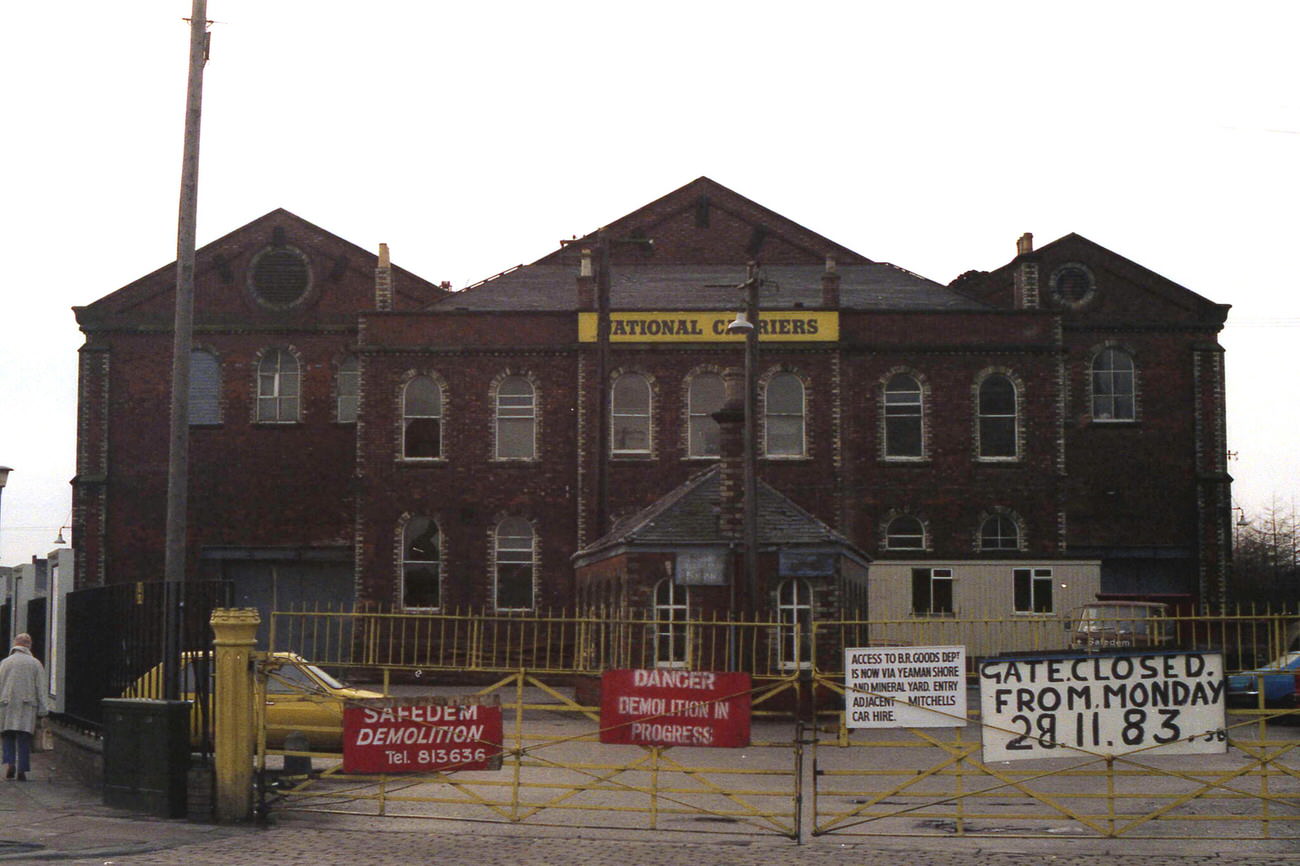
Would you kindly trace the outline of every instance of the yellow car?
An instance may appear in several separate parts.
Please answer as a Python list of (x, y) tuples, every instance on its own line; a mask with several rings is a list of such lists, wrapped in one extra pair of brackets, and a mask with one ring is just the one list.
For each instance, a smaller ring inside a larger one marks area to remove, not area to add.
[[(337, 752), (341, 750), (343, 705), (349, 699), (383, 697), (380, 693), (348, 686), (294, 653), (278, 652), (269, 655), (259, 668), (265, 676), (265, 705), (266, 745), (270, 748), (283, 748), (287, 736), (297, 731), (306, 736), (312, 750)], [(206, 666), (210, 696), (212, 689), (213, 667), (210, 660), (197, 653), (185, 653), (182, 659), (181, 682), (181, 700), (195, 701), (196, 669)], [(162, 696), (162, 665), (159, 664), (125, 691), (123, 698), (157, 698)], [(191, 741), (194, 746), (199, 744), (203, 727), (199, 704), (195, 703), (191, 719)]]

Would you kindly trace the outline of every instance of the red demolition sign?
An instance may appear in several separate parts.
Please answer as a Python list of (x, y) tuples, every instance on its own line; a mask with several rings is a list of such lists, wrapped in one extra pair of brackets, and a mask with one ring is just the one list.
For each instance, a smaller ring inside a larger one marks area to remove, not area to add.
[(600, 742), (608, 744), (627, 744), (657, 746), (702, 746), (735, 748), (748, 746), (750, 740), (751, 681), (749, 674), (657, 669), (606, 670), (602, 677)]
[(343, 771), (350, 773), (372, 773), (435, 772), (462, 770), (488, 770), (500, 768), (503, 737), (502, 715), (498, 695), (481, 697), (451, 698), (377, 698), (350, 700), (345, 703), (343, 723)]

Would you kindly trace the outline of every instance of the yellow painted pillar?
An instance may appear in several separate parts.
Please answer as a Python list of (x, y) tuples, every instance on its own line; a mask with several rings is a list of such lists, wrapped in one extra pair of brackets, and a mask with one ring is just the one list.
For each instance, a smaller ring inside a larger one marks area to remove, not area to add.
[(252, 816), (252, 786), (254, 739), (253, 715), (254, 685), (252, 663), (260, 617), (254, 608), (215, 609), (209, 619), (214, 635), (215, 661), (215, 726), (214, 749), (216, 791), (215, 814), (219, 822), (245, 821)]

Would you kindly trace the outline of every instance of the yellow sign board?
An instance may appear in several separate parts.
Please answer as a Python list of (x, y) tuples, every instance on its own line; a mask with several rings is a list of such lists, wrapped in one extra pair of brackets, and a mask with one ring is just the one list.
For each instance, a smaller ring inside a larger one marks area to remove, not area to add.
[[(741, 342), (742, 336), (727, 333), (727, 325), (736, 318), (736, 312), (693, 311), (619, 312), (610, 313), (610, 342)], [(834, 341), (839, 340), (838, 311), (779, 310), (760, 312), (760, 340), (783, 342), (811, 342)], [(579, 341), (595, 343), (597, 336), (597, 312), (579, 312)]]

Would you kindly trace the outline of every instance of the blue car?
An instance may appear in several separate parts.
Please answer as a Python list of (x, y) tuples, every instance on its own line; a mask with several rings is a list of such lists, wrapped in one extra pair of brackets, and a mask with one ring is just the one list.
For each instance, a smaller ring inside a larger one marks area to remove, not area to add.
[(1278, 708), (1295, 708), (1299, 705), (1296, 692), (1300, 691), (1300, 650), (1291, 650), (1268, 665), (1253, 670), (1227, 676), (1226, 700), (1231, 706), (1246, 707), (1260, 707), (1260, 693), (1262, 688), (1264, 706)]

